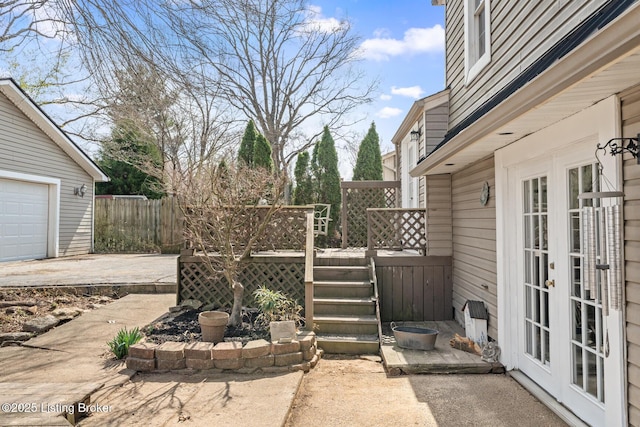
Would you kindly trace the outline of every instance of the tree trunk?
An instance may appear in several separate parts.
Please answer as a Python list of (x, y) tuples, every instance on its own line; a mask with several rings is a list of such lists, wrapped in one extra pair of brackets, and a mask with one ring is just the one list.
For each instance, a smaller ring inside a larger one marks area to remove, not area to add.
[(228, 324), (232, 326), (240, 326), (242, 322), (242, 303), (244, 290), (244, 286), (238, 281), (233, 281), (232, 289), (233, 289), (234, 300), (232, 309)]

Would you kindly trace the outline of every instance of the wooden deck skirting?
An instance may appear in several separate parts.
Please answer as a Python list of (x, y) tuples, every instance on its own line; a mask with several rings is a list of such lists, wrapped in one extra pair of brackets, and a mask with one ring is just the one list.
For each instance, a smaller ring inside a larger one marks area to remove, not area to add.
[(376, 256), (375, 260), (380, 300), (381, 313), (383, 322), (398, 321), (440, 321), (453, 319), (452, 298), (452, 258), (447, 256)]
[[(381, 319), (383, 322), (398, 321), (440, 321), (453, 319), (452, 288), (452, 258), (445, 256), (421, 256), (416, 254), (406, 255), (396, 251), (374, 256)], [(308, 326), (313, 325), (313, 264), (322, 264), (320, 256), (306, 252), (261, 253), (254, 255), (246, 265), (242, 275), (245, 285), (245, 305), (251, 306), (250, 296), (258, 286), (265, 285), (274, 290), (280, 290), (303, 305)], [(233, 299), (231, 290), (224, 280), (214, 281), (206, 271), (206, 265), (201, 256), (182, 254), (178, 259), (178, 281), (177, 302), (192, 298), (200, 300), (204, 304), (214, 303), (218, 306), (231, 306)], [(365, 249), (348, 251), (344, 266), (352, 264), (351, 258), (365, 259)], [(334, 254), (328, 254), (335, 258)]]

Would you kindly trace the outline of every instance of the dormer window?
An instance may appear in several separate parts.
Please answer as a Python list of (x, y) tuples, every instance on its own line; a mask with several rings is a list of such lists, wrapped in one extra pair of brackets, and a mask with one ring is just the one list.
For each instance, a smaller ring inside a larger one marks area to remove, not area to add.
[(490, 61), (491, 54), (490, 43), (490, 0), (464, 0), (465, 26), (465, 83), (469, 84)]

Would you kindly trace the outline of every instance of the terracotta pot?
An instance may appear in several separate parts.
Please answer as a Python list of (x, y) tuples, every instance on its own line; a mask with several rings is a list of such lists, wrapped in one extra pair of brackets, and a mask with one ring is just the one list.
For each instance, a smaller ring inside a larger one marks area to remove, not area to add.
[(202, 336), (202, 341), (207, 342), (213, 342), (214, 344), (223, 341), (225, 329), (229, 318), (229, 313), (218, 311), (206, 311), (199, 314), (198, 319), (201, 328)]

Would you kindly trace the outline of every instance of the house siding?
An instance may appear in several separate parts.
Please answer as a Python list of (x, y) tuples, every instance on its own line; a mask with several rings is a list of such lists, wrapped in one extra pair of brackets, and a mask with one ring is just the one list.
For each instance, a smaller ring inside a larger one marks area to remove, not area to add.
[(427, 245), (427, 255), (432, 256), (451, 256), (453, 251), (452, 234), (452, 207), (451, 178), (451, 174), (443, 174), (424, 177), (426, 181), (427, 216), (426, 223)]
[[(59, 256), (88, 254), (92, 248), (92, 222), (93, 178), (76, 163), (9, 100), (0, 93), (0, 170), (56, 178), (61, 180), (60, 191), (59, 235)], [(74, 188), (83, 184), (87, 184), (87, 192), (83, 198), (74, 195)]]
[(495, 198), (492, 193), (486, 206), (480, 204), (480, 194), (483, 182), (488, 182), (491, 190), (495, 189), (495, 171), (494, 158), (490, 157), (473, 164), (463, 170), (451, 176), (453, 261), (453, 301), (455, 320), (464, 325), (463, 306), (467, 300), (478, 300), (484, 302), (489, 312), (488, 335), (494, 339), (498, 338), (497, 305), (496, 225), (496, 215)]
[(425, 111), (425, 129), (426, 151), (421, 151), (421, 156), (427, 155), (433, 151), (443, 139), (448, 129), (448, 118), (449, 110), (448, 104), (447, 104)]
[[(624, 193), (624, 229), (625, 243), (624, 247), (625, 259), (626, 305), (627, 370), (628, 380), (628, 401), (629, 405), (628, 416), (629, 425), (640, 426), (640, 165), (627, 153), (624, 157), (623, 171)], [(624, 137), (635, 137), (640, 131), (640, 87), (636, 87), (621, 94), (622, 132)]]
[(447, 65), (446, 78), (447, 84), (451, 89), (449, 127), (454, 127), (461, 121), (531, 65), (556, 43), (568, 34), (582, 21), (607, 2), (606, 0), (577, 1), (551, 0), (532, 0), (514, 8), (510, 2), (501, 2), (494, 0), (491, 3), (491, 62), (471, 81), (465, 86), (464, 48), (464, 13), (463, 2), (449, 2), (446, 7), (446, 59)]

